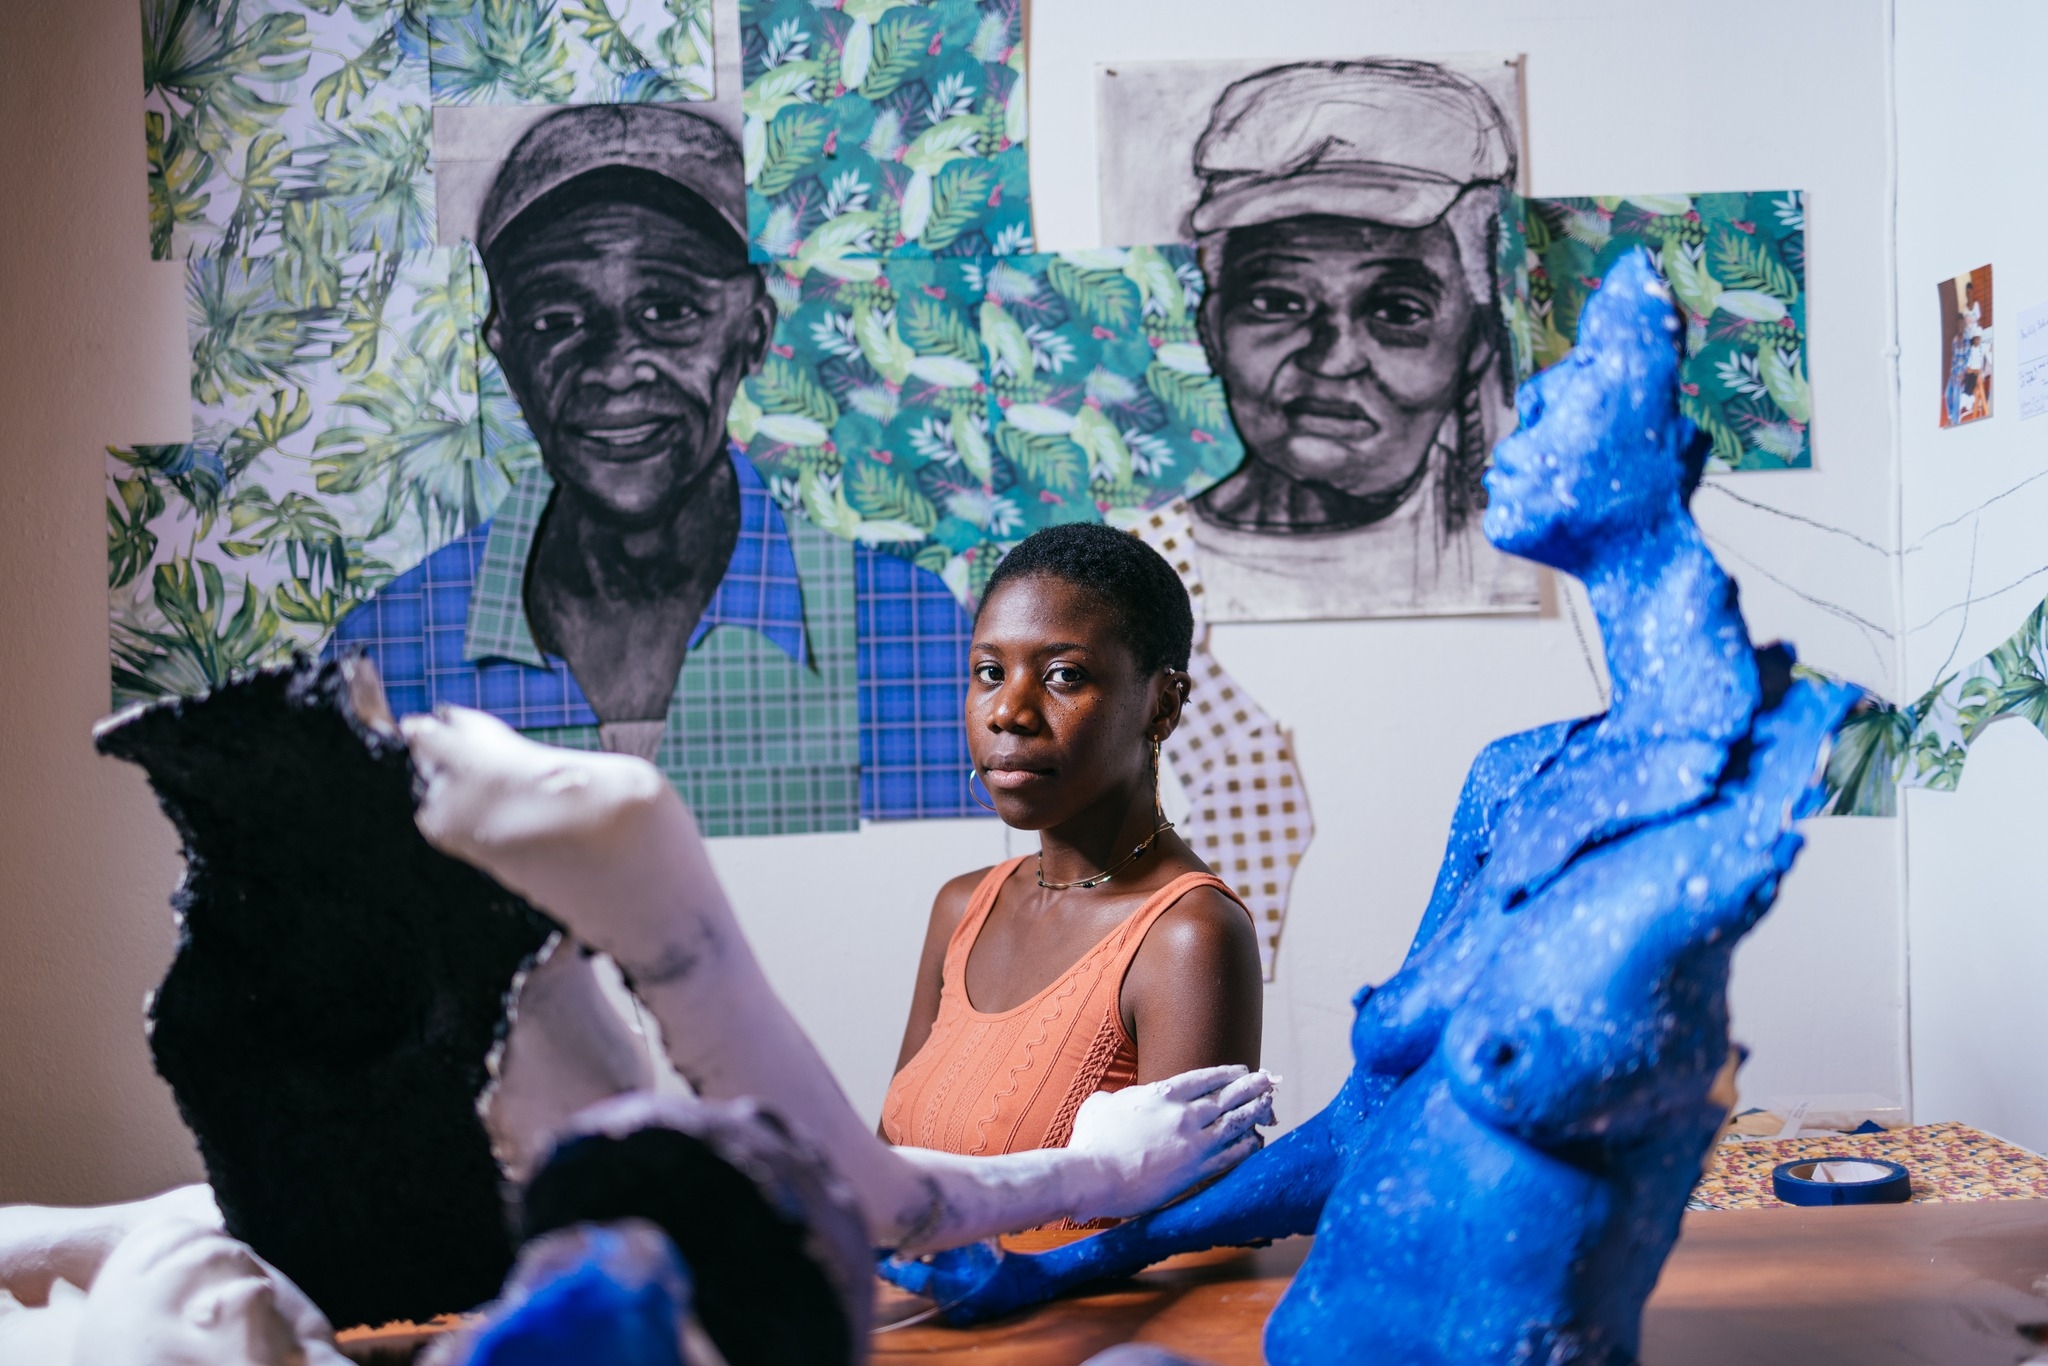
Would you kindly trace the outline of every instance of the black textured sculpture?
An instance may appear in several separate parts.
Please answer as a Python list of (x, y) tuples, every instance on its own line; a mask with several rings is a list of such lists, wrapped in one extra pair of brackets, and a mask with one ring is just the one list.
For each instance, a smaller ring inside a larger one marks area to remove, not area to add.
[(149, 1007), (152, 1053), (197, 1141), (228, 1230), (288, 1275), (340, 1326), (467, 1310), (494, 1295), (513, 1259), (498, 1171), (478, 1109), (490, 1050), (506, 1029), (508, 990), (555, 925), (481, 872), (432, 849), (414, 828), (413, 771), (372, 670), (360, 661), (319, 665), (303, 660), (229, 683), (207, 696), (159, 703), (109, 720), (95, 736), (100, 751), (142, 765), (183, 842), (187, 874), (172, 900), (181, 925), (176, 959)]

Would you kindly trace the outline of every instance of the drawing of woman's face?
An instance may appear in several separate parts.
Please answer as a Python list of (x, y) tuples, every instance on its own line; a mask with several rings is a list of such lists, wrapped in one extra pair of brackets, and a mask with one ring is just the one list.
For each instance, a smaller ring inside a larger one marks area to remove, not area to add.
[(1305, 216), (1230, 231), (1217, 284), (1203, 306), (1210, 353), (1251, 456), (1293, 477), (1367, 497), (1397, 489), (1414, 474), (1474, 368), (1480, 309), (1468, 289), (1453, 233), (1444, 221), (1414, 230), (1333, 216)]

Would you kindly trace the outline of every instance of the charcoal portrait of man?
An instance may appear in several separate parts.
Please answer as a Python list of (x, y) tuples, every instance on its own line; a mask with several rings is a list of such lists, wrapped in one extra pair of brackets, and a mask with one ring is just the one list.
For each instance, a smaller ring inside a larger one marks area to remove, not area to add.
[(738, 151), (721, 128), (690, 113), (657, 107), (590, 106), (556, 114), (535, 126), (508, 161), (480, 211), (477, 240), (494, 301), (484, 336), (533, 432), (554, 487), (525, 568), (525, 612), (537, 646), (565, 660), (597, 716), (618, 735), (646, 726), (658, 737), (693, 632), (726, 573), (741, 528), (740, 487), (725, 435), (725, 414), (742, 379), (762, 362), (773, 333), (774, 310), (758, 271), (747, 263)]
[(488, 111), (490, 140), (453, 143), (487, 155), (447, 157), (445, 181), (467, 176), (456, 213), (489, 281), (490, 306), (478, 329), (540, 457), (520, 470), (490, 514), (401, 574), (340, 621), (328, 649), (368, 653), (400, 715), (450, 704), (480, 708), (545, 743), (631, 753), (655, 762), (687, 796), (708, 831), (749, 834), (849, 828), (858, 820), (859, 743), (852, 546), (782, 512), (760, 473), (728, 439), (725, 420), (737, 390), (771, 348), (777, 311), (759, 269), (748, 263), (741, 153), (735, 137), (711, 117), (671, 105), (584, 105), (539, 113)]

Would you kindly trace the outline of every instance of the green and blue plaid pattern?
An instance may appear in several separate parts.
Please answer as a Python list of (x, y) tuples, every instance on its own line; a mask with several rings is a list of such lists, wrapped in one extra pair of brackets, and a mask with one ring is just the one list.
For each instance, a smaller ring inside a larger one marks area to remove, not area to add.
[[(742, 484), (742, 535), (726, 578), (701, 623), (675, 694), (656, 762), (690, 801), (706, 834), (772, 834), (857, 828), (860, 750), (853, 545), (801, 523), (786, 524), (747, 462), (735, 457)], [(446, 702), (481, 707), (545, 742), (595, 748), (598, 722), (564, 663), (542, 657), (527, 628), (521, 596), (524, 565), (552, 484), (537, 470), (523, 478), (492, 521), (437, 552), (342, 621), (327, 649), (364, 648), (380, 666), (394, 710), (405, 714)]]
[[(689, 647), (694, 650), (716, 625), (737, 625), (760, 632), (800, 664), (805, 658), (805, 628), (799, 568), (786, 522), (750, 462), (734, 450), (731, 455), (740, 488), (741, 527), (725, 576), (694, 630)], [(523, 583), (532, 542), (555, 485), (544, 469), (534, 469), (516, 484), (492, 518), (471, 596), (462, 658), (466, 661), (505, 659), (537, 667), (550, 667), (531, 637), (523, 601)]]
[(964, 704), (973, 620), (938, 575), (885, 552), (861, 546), (855, 559), (859, 646), (862, 813), (872, 819), (907, 819), (990, 815), (968, 797)]

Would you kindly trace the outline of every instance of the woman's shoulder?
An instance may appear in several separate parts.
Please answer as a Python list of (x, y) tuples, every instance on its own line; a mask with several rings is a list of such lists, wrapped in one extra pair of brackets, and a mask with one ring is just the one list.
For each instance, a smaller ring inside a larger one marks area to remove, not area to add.
[(977, 890), (990, 875), (1003, 865), (998, 864), (987, 866), (957, 875), (943, 883), (934, 899), (931, 916), (933, 930), (943, 929), (948, 935), (964, 918)]
[(1223, 962), (1246, 954), (1256, 963), (1258, 955), (1257, 934), (1248, 910), (1233, 896), (1212, 883), (1187, 888), (1160, 912), (1147, 933), (1139, 955), (1187, 964)]
[(1257, 933), (1248, 911), (1232, 896), (1213, 885), (1197, 885), (1176, 898), (1147, 929), (1130, 962), (1122, 992), (1128, 1027), (1151, 1013), (1183, 1011), (1190, 1007), (1189, 983), (1202, 983), (1201, 1000), (1257, 1002), (1262, 974)]

